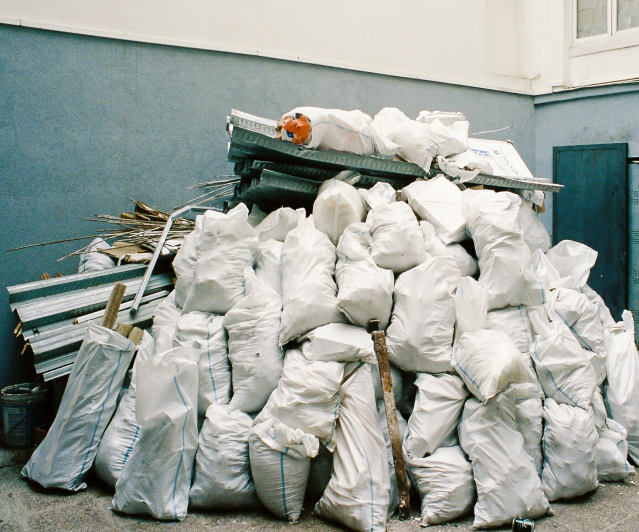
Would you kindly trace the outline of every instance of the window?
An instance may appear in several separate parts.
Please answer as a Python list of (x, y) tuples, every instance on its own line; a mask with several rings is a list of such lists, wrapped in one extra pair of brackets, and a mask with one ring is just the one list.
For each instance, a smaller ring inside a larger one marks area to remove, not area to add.
[(639, 28), (639, 0), (574, 0), (575, 7), (574, 12), (575, 29), (574, 36), (576, 40), (586, 39), (595, 40), (601, 40), (606, 37), (622, 36), (625, 31)]

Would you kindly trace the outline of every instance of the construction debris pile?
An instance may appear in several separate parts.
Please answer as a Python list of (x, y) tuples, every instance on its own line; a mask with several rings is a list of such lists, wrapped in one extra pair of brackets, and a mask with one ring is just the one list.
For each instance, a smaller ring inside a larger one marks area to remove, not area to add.
[[(598, 253), (582, 244), (566, 240), (553, 247), (536, 213), (552, 183), (515, 171), (505, 174), (469, 150), (468, 123), (459, 113), (422, 113), (416, 122), (393, 110), (383, 110), (374, 120), (361, 113), (300, 107), (276, 122), (236, 113), (229, 117), (229, 154), (240, 180), (224, 212), (211, 209), (198, 216), (173, 261), (176, 288), (154, 308), (152, 331), (143, 336), (127, 379), (136, 346), (103, 327), (91, 323), (75, 361), (57, 418), (22, 474), (47, 488), (82, 489), (90, 469), (115, 490), (112, 509), (125, 514), (147, 514), (161, 520), (182, 520), (189, 509), (234, 510), (264, 506), (279, 519), (297, 521), (306, 497), (314, 502), (314, 514), (357, 531), (385, 531), (387, 517), (405, 505), (404, 461), (412, 487), (420, 496), (423, 526), (448, 522), (474, 511), (476, 528), (502, 526), (517, 517), (535, 519), (546, 515), (552, 501), (576, 497), (596, 489), (599, 481), (622, 480), (634, 471), (627, 457), (639, 464), (639, 364), (630, 312), (616, 324), (602, 299), (586, 284)], [(254, 225), (248, 207), (269, 214)]]

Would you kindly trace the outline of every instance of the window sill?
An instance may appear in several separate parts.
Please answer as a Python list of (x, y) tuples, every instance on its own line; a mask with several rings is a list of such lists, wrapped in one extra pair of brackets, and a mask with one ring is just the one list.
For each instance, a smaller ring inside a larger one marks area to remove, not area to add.
[(576, 57), (604, 52), (631, 47), (639, 46), (639, 27), (638, 29), (626, 30), (632, 33), (629, 35), (615, 35), (614, 37), (604, 36), (604, 40), (596, 42), (592, 42), (581, 44), (573, 43), (569, 51), (570, 57)]

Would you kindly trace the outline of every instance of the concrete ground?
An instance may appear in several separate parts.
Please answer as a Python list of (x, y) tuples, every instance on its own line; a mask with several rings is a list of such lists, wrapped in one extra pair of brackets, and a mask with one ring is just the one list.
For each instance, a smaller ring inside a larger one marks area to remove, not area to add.
[[(48, 531), (82, 532), (111, 531), (117, 532), (170, 530), (177, 532), (193, 532), (215, 528), (220, 532), (286, 531), (291, 532), (329, 532), (346, 530), (340, 526), (327, 523), (311, 516), (312, 503), (307, 504), (299, 523), (290, 524), (275, 520), (266, 510), (237, 513), (192, 513), (182, 523), (164, 523), (148, 518), (126, 517), (115, 514), (109, 509), (113, 493), (95, 477), (89, 477), (87, 490), (71, 495), (61, 491), (47, 492), (20, 479), (20, 471), (28, 456), (25, 452), (0, 449), (0, 532), (9, 531), (33, 532)], [(593, 494), (565, 503), (552, 504), (554, 515), (537, 521), (536, 532), (639, 532), (639, 478), (633, 474), (626, 483), (604, 483)], [(418, 505), (415, 501), (412, 519), (408, 521), (390, 520), (387, 529), (391, 532), (416, 532), (420, 530)], [(451, 523), (428, 528), (433, 532), (465, 532), (471, 530), (472, 516)], [(499, 530), (510, 530), (506, 527)]]

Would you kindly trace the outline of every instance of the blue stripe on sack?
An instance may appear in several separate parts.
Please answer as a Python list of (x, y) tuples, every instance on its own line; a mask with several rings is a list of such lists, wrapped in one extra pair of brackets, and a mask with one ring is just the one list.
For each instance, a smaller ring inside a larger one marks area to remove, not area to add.
[(339, 396), (338, 396), (334, 414), (335, 418), (332, 425), (331, 431), (331, 435), (328, 441), (325, 445), (328, 446), (333, 439), (334, 432), (336, 425), (338, 415), (338, 411), (340, 404)]
[[(286, 502), (285, 478), (284, 473), (284, 460), (283, 462), (284, 453), (280, 453), (280, 466), (281, 476), (282, 496), (282, 500), (284, 513), (288, 518), (288, 512)], [(287, 450), (288, 452), (288, 447)]]
[(571, 331), (577, 338), (580, 341), (585, 345), (587, 349), (593, 351), (589, 344), (581, 337), (567, 321), (562, 315), (555, 311), (555, 312), (562, 320)]
[(177, 482), (180, 469), (184, 458), (185, 446), (185, 429), (188, 418), (188, 407), (181, 392), (177, 379), (177, 374), (179, 371), (179, 365), (176, 361), (176, 374), (174, 377), (174, 382), (179, 395), (182, 402), (184, 406), (187, 410), (182, 430), (182, 450), (176, 473), (172, 498), (173, 500), (173, 509), (174, 517), (177, 521), (178, 518), (176, 510), (175, 496), (177, 488)]
[(210, 331), (209, 327), (212, 320), (214, 316), (211, 315), (207, 323), (207, 356), (209, 368), (209, 373), (211, 381), (213, 387), (215, 403), (218, 403), (215, 383), (211, 368), (210, 347)]
[(550, 377), (553, 383), (557, 390), (571, 402), (573, 406), (578, 406), (578, 404), (563, 391), (558, 385), (554, 377), (549, 369), (542, 363), (538, 354), (536, 350), (536, 344), (533, 352), (537, 359), (538, 363), (547, 373)]
[(101, 408), (92, 436), (88, 449), (81, 468), (79, 473), (72, 485), (75, 487), (77, 487), (79, 481), (84, 471), (95, 438), (100, 422), (102, 414), (105, 408), (106, 403), (109, 398), (111, 392), (111, 388), (116, 375), (119, 368), (122, 356), (123, 351), (120, 350), (117, 364), (114, 372), (111, 378), (106, 396)]
[(124, 457), (122, 466), (124, 466), (126, 463), (133, 447), (137, 440), (137, 438), (139, 434), (141, 426), (138, 424), (134, 435), (130, 445), (127, 450)]
[(478, 384), (477, 386), (477, 384), (470, 376), (459, 364), (460, 363), (455, 362), (455, 366), (468, 378), (477, 389), (479, 392), (480, 388)]
[(371, 520), (370, 529), (372, 530), (374, 526), (374, 491), (372, 478), (372, 474), (369, 459), (365, 449), (360, 439), (358, 434), (353, 425), (346, 415), (344, 416), (355, 436), (364, 454), (367, 464), (368, 471), (369, 475), (369, 480), (371, 495)]

